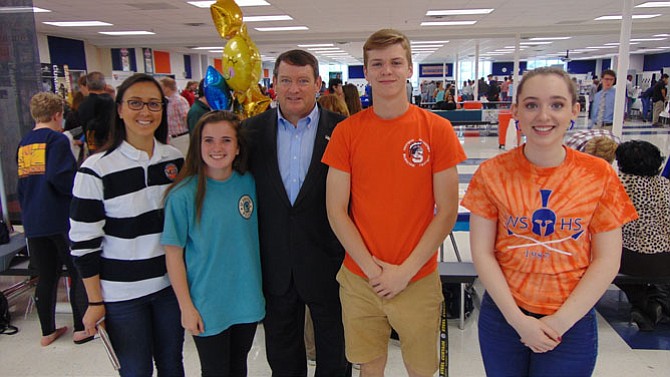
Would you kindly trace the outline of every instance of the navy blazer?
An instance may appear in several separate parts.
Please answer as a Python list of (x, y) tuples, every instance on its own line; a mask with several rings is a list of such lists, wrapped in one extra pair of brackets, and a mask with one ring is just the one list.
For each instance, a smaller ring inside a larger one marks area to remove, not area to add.
[(256, 182), (260, 244), (264, 291), (274, 295), (282, 295), (289, 289), (292, 277), (296, 288), (304, 299), (317, 298), (323, 293), (323, 287), (337, 285), (335, 278), (344, 258), (344, 249), (332, 231), (327, 218), (325, 199), (328, 166), (320, 162), (335, 126), (346, 117), (323, 109), (319, 105), (320, 115), (312, 157), (308, 171), (295, 203), (291, 205), (282, 180), (277, 157), (277, 132), (278, 124), (277, 109), (269, 109), (263, 113), (244, 121), (243, 128), (247, 133), (250, 148), (249, 163)]

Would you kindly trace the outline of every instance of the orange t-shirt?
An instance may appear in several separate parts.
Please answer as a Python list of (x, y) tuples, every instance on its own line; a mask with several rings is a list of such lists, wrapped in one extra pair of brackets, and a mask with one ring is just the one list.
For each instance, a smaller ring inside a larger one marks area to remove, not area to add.
[[(336, 127), (322, 160), (326, 164), (333, 168), (349, 173), (351, 181), (350, 204), (350, 215), (371, 254), (386, 262), (398, 265), (404, 262), (416, 246), (434, 216), (433, 174), (450, 168), (467, 158), (449, 121), (430, 112), (411, 105), (403, 115), (394, 119), (381, 119), (370, 109), (360, 112), (342, 122)], [(415, 281), (434, 271), (438, 264), (434, 256), (417, 273), (411, 281)], [(367, 277), (347, 252), (343, 265), (358, 276)]]
[(543, 168), (531, 164), (525, 157), (522, 146), (504, 154), (482, 163), (471, 181), (461, 204), (473, 213), (497, 222), (497, 235), (495, 243), (495, 256), (509, 285), (513, 296), (520, 307), (534, 313), (550, 315), (558, 310), (577, 285), (591, 262), (591, 236), (596, 233), (609, 231), (637, 218), (637, 213), (612, 167), (603, 160), (565, 147), (566, 157), (563, 163), (557, 167)]

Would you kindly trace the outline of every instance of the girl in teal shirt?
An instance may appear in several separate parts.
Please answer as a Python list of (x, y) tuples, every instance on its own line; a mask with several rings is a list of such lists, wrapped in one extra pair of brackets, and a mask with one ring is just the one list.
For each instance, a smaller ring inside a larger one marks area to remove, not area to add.
[(246, 144), (240, 132), (240, 119), (229, 111), (213, 111), (203, 116), (196, 125), (184, 167), (166, 195), (164, 232), (161, 241), (165, 248), (168, 273), (179, 302), (183, 327), (192, 334), (200, 357), (202, 376), (247, 376), (247, 355), (251, 348), (257, 324), (265, 315), (262, 288), (256, 208), (256, 195), (254, 179), (246, 170)]

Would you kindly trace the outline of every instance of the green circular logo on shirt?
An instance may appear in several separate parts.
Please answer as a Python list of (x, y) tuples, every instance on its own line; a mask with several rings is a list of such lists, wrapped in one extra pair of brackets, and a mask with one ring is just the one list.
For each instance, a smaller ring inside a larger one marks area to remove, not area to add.
[(248, 219), (250, 218), (253, 212), (254, 206), (253, 202), (250, 196), (248, 195), (243, 195), (239, 200), (238, 205), (238, 209), (240, 214), (243, 218)]

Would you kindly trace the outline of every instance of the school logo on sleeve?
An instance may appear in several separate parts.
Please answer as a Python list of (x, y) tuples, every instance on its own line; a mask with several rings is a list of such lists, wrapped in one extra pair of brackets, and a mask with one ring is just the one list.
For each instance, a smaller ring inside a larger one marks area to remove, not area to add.
[(165, 165), (164, 169), (164, 173), (167, 178), (173, 181), (177, 177), (178, 173), (178, 168), (176, 164), (172, 163), (169, 163)]
[(405, 145), (403, 149), (403, 156), (404, 160), (409, 166), (414, 167), (420, 167), (426, 165), (430, 160), (431, 150), (430, 152), (430, 147), (427, 143), (420, 139), (413, 139), (408, 141)]
[(250, 196), (248, 195), (244, 195), (239, 199), (238, 204), (238, 209), (241, 216), (246, 219), (249, 219), (252, 215), (254, 208), (254, 204)]

